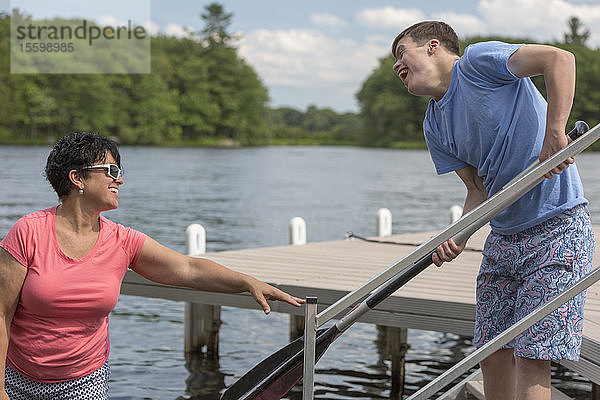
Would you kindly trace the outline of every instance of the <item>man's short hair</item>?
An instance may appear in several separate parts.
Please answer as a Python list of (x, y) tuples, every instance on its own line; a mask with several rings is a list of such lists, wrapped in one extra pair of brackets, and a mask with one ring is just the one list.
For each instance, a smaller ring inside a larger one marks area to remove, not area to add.
[(406, 36), (409, 36), (417, 45), (421, 46), (430, 39), (438, 39), (444, 48), (454, 54), (460, 56), (460, 45), (457, 35), (450, 25), (440, 21), (424, 21), (415, 24), (407, 28), (398, 35), (395, 39), (392, 46), (392, 53), (395, 58), (396, 56), (396, 48), (399, 41)]

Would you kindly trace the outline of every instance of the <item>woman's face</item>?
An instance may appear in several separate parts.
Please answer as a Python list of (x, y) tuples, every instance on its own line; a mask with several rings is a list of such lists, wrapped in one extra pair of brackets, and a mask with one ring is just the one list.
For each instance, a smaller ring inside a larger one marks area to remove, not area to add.
[[(118, 179), (110, 176), (106, 168), (98, 168), (96, 169), (87, 169), (88, 175), (84, 180), (84, 192), (85, 200), (96, 206), (94, 207), (102, 211), (118, 208), (118, 198), (119, 186), (124, 183), (123, 177), (119, 174)], [(104, 161), (96, 163), (92, 166), (111, 164), (117, 164), (112, 154), (108, 151)]]

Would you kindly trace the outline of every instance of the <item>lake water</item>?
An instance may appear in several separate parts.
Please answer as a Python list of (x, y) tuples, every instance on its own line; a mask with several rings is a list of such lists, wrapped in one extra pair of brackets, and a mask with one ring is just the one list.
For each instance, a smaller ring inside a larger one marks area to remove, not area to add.
[[(125, 184), (120, 190), (120, 209), (103, 214), (110, 219), (139, 230), (177, 251), (185, 252), (185, 228), (192, 223), (201, 223), (207, 230), (207, 252), (288, 244), (288, 221), (298, 215), (307, 221), (308, 241), (342, 240), (347, 230), (363, 236), (376, 235), (375, 215), (379, 208), (386, 207), (393, 213), (393, 233), (440, 230), (449, 223), (449, 207), (463, 202), (465, 191), (455, 173), (436, 177), (428, 152), (420, 150), (395, 150), (346, 147), (269, 147), (230, 149), (123, 147), (121, 151), (125, 174)], [(217, 399), (220, 393), (259, 361), (288, 343), (288, 315), (275, 313), (267, 317), (257, 311), (223, 307), (219, 362), (199, 359), (187, 367), (183, 352), (183, 303), (121, 295), (118, 306), (111, 315), (111, 399)], [(378, 348), (378, 332), (376, 326), (358, 323), (337, 340), (317, 365), (316, 398), (341, 399), (346, 398), (375, 399), (389, 398), (391, 365)], [(58, 201), (42, 175), (48, 147), (0, 146), (0, 239), (4, 236), (19, 217), (32, 211), (53, 206)], [(406, 393), (411, 393), (471, 352), (470, 338), (435, 332), (409, 330), (410, 349), (406, 357)], [(594, 220), (600, 221), (600, 153), (586, 153), (576, 157)], [(591, 389), (587, 380), (560, 368), (553, 368), (554, 383), (573, 397), (588, 397)]]

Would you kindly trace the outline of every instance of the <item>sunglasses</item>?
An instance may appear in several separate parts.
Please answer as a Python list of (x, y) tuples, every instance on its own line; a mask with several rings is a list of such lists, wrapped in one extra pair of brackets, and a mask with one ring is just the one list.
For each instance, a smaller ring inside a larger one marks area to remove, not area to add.
[(122, 176), (123, 172), (116, 164), (103, 164), (99, 165), (96, 165), (83, 168), (87, 170), (92, 169), (104, 169), (107, 175), (112, 178), (112, 179), (117, 180)]

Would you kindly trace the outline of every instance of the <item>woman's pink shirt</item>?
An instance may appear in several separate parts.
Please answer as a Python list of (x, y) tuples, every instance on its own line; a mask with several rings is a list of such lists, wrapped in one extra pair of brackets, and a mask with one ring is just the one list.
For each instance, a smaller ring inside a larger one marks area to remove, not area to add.
[(97, 370), (106, 362), (110, 350), (108, 324), (108, 316), (117, 303), (122, 280), (127, 269), (135, 263), (146, 237), (143, 233), (112, 222), (100, 215), (100, 232), (94, 248), (84, 258), (74, 259), (63, 253), (57, 241), (56, 228), (56, 207), (32, 213), (18, 220), (0, 244), (7, 251), (21, 264), (27, 268), (27, 272), (20, 298), (10, 329), (10, 337), (7, 355), (7, 365), (24, 375), (37, 381), (54, 382), (78, 378)]

